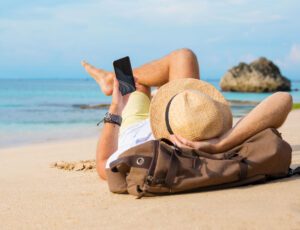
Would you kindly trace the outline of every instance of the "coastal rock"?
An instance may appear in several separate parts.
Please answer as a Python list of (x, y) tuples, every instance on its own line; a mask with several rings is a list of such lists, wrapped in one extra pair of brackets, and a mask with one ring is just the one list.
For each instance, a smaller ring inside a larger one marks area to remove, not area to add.
[(278, 67), (271, 61), (263, 57), (256, 60), (249, 64), (244, 63), (240, 63), (236, 66), (230, 69), (222, 78), (220, 82), (220, 86), (223, 91), (253, 92), (264, 92), (287, 91), (291, 91), (291, 85), (290, 80), (283, 76), (282, 75)]

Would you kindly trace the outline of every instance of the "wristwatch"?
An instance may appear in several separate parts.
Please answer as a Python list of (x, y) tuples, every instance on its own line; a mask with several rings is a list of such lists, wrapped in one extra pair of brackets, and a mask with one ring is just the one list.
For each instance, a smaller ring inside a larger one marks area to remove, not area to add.
[(104, 123), (111, 123), (116, 124), (120, 126), (121, 126), (122, 121), (122, 117), (118, 115), (107, 112), (104, 117), (103, 119)]

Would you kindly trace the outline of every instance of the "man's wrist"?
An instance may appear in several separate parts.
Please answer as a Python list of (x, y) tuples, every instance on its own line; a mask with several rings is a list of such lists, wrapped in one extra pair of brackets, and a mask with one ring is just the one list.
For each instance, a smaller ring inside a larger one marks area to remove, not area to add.
[(109, 123), (116, 124), (120, 126), (121, 126), (122, 121), (122, 117), (119, 115), (114, 114), (107, 112), (105, 115), (104, 120), (103, 118), (104, 123)]
[(212, 153), (218, 153), (222, 152), (223, 145), (222, 144), (220, 139), (218, 138), (214, 138), (216, 139), (212, 139), (210, 140), (210, 144), (209, 151)]
[(108, 111), (109, 113), (121, 116), (123, 108), (119, 108), (121, 107), (116, 104), (111, 104)]
[(214, 143), (214, 149), (215, 153), (219, 153), (224, 151), (224, 144), (222, 140), (217, 141), (219, 142)]

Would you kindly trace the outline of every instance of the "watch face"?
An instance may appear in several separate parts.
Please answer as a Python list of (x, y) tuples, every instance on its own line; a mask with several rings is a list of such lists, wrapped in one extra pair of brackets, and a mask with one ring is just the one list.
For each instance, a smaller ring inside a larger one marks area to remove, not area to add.
[(113, 122), (117, 122), (117, 119), (113, 116), (110, 117), (110, 118)]
[(121, 125), (122, 120), (121, 116), (108, 113), (106, 113), (105, 116), (104, 121), (107, 122), (116, 123), (120, 125)]
[(106, 119), (110, 117), (108, 111), (105, 115), (105, 117)]

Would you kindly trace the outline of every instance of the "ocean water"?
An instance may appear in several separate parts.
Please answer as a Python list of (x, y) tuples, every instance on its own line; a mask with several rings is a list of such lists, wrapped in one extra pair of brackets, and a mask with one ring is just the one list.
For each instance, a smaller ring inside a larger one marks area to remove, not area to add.
[[(78, 137), (78, 138), (97, 135), (101, 128), (95, 125), (104, 115), (107, 109), (82, 109), (80, 105), (85, 105), (110, 104), (111, 98), (103, 94), (96, 83), (92, 80), (72, 79), (65, 80), (61, 79), (44, 79), (18, 80), (0, 79), (0, 147), (4, 147), (25, 144)], [(259, 102), (271, 94), (265, 93), (240, 93), (224, 92), (224, 96), (229, 100)], [(255, 103), (240, 103), (232, 102), (232, 108), (234, 116), (242, 116), (252, 109)], [(294, 102), (300, 102), (300, 91), (291, 92)], [(300, 89), (300, 81), (292, 82), (294, 88)], [(207, 80), (218, 88), (218, 80)]]

